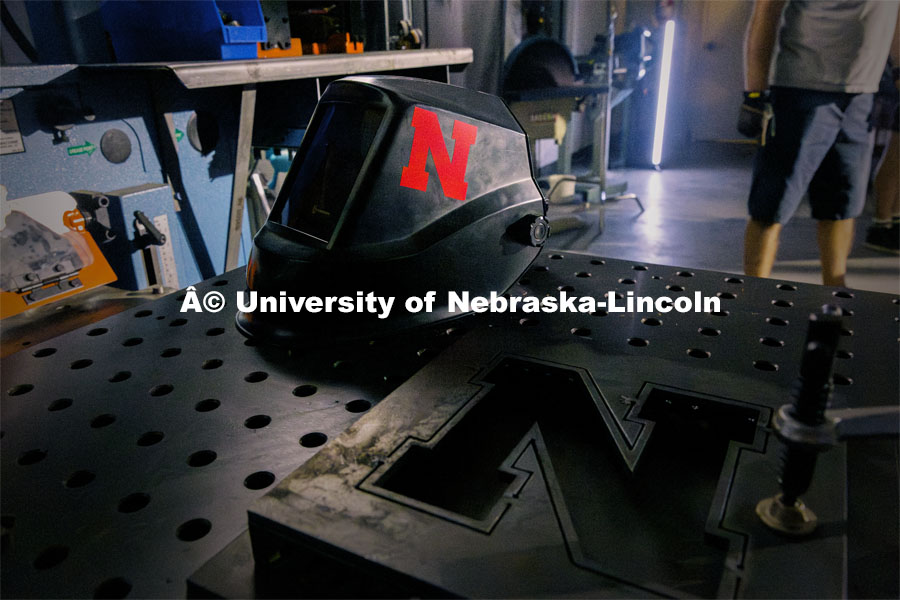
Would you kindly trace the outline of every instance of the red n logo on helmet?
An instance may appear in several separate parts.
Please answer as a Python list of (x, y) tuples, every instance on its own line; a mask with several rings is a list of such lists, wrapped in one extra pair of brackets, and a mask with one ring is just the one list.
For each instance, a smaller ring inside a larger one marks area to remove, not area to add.
[(430, 151), (443, 191), (447, 197), (461, 201), (466, 199), (467, 184), (465, 180), (465, 175), (470, 147), (476, 141), (477, 127), (458, 120), (454, 122), (452, 138), (455, 142), (451, 161), (437, 116), (434, 112), (415, 106), (412, 119), (414, 134), (408, 166), (402, 169), (400, 185), (421, 191), (426, 191), (429, 175), (425, 170), (428, 153)]

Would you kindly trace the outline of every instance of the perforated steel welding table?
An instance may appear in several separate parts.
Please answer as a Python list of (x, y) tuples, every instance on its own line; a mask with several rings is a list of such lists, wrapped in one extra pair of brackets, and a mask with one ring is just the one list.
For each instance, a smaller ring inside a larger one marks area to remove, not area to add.
[[(177, 293), (18, 352), (2, 361), (2, 594), (7, 597), (179, 597), (189, 593), (231, 596), (287, 594), (535, 596), (830, 596), (896, 594), (897, 499), (896, 441), (838, 448), (822, 455), (807, 500), (823, 522), (815, 536), (788, 542), (764, 529), (752, 512), (755, 501), (776, 491), (778, 444), (768, 426), (771, 411), (787, 401), (798, 370), (808, 314), (831, 302), (848, 313), (835, 368), (834, 407), (897, 404), (898, 297), (545, 251), (510, 294), (556, 294), (560, 290), (599, 297), (611, 290), (639, 295), (718, 294), (724, 307), (720, 314), (485, 314), (392, 339), (327, 347), (314, 340), (294, 351), (253, 345), (233, 325), (233, 305), (218, 313), (182, 314)], [(245, 284), (240, 269), (198, 285), (198, 293), (219, 289), (230, 298)]]

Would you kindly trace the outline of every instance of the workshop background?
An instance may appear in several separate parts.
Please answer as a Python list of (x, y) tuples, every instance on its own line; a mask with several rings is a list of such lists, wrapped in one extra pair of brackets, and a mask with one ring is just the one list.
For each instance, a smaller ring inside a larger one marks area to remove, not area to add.
[[(593, 385), (611, 370), (635, 371), (643, 386), (629, 389), (622, 375), (587, 393), (632, 403), (609, 411), (608, 423), (656, 414), (666, 394), (715, 414), (712, 423), (753, 420), (752, 432), (724, 440), (772, 459), (778, 443), (765, 426), (781, 401), (746, 413), (757, 393), (788, 396), (799, 371), (809, 313), (835, 302), (845, 309), (834, 379), (839, 408), (894, 405), (897, 400), (896, 304), (900, 286), (900, 259), (863, 244), (875, 210), (872, 193), (857, 224), (845, 291), (820, 287), (819, 252), (806, 202), (783, 232), (772, 283), (743, 277), (742, 246), (756, 140), (745, 139), (735, 130), (743, 89), (743, 41), (753, 2), (713, 0), (198, 0), (192, 1), (0, 0), (0, 185), (3, 225), (0, 331), (3, 388), (3, 596), (11, 597), (274, 597), (311, 590), (339, 597), (413, 595), (641, 595), (723, 597), (897, 597), (897, 442), (864, 439), (822, 455), (819, 478), (810, 493), (824, 514), (833, 516), (810, 552), (821, 560), (821, 577), (791, 574), (792, 551), (774, 537), (756, 579), (745, 579), (735, 537), (691, 567), (689, 576), (660, 567), (658, 586), (625, 559), (604, 570), (616, 582), (595, 589), (574, 575), (570, 589), (540, 578), (495, 577), (473, 552), (435, 574), (406, 556), (401, 578), (381, 577), (380, 553), (330, 539), (311, 515), (291, 522), (299, 538), (285, 532), (267, 495), (298, 468), (337, 469), (336, 451), (315, 454), (362, 418), (376, 430), (393, 415), (412, 433), (419, 395), (439, 413), (449, 409), (422, 390), (491, 382), (503, 366), (530, 383), (530, 367), (495, 358), (523, 344), (558, 387), (578, 396), (572, 373)], [(188, 285), (204, 292), (242, 290), (253, 241), (275, 204), (319, 98), (335, 79), (360, 74), (413, 76), (501, 96), (528, 135), (533, 171), (549, 203), (550, 238), (532, 270), (511, 290), (555, 292), (575, 285), (599, 296), (637, 283), (680, 292), (688, 281), (727, 300), (715, 322), (661, 320), (556, 322), (546, 338), (530, 319), (466, 321), (377, 344), (277, 352), (237, 333), (232, 310), (185, 317), (178, 312)], [(278, 544), (287, 539), (318, 543), (343, 566), (289, 580), (297, 564)], [(504, 466), (546, 476), (538, 448)], [(714, 479), (684, 485), (724, 503), (728, 492)], [(777, 491), (777, 467), (761, 460), (746, 468)], [(729, 346), (728, 334), (741, 328), (754, 347)], [(679, 530), (667, 531), (665, 552), (679, 553)], [(272, 581), (253, 580), (264, 551)], [(483, 359), (483, 380), (458, 365)], [(353, 522), (340, 531), (350, 540), (364, 539)], [(698, 331), (701, 338), (688, 348), (673, 341)], [(348, 496), (381, 485), (367, 480), (347, 492)], [(259, 526), (251, 549), (247, 510)], [(555, 280), (558, 264), (572, 265), (566, 280)], [(416, 526), (427, 510), (410, 500)], [(616, 444), (641, 446), (628, 430)], [(682, 483), (659, 468), (655, 475), (673, 486)], [(419, 437), (393, 432), (397, 447)], [(689, 449), (677, 453), (685, 460), (702, 460)], [(570, 350), (586, 338), (594, 350)], [(693, 366), (712, 356), (708, 373)], [(739, 461), (724, 449), (715, 460)], [(345, 563), (361, 569), (346, 578)], [(459, 547), (480, 545), (460, 536)]]

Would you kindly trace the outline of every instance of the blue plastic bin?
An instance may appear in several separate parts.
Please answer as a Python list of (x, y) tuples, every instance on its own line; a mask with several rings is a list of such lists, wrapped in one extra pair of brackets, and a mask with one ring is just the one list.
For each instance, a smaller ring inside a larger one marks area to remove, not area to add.
[[(110, 35), (118, 62), (127, 62), (246, 59), (257, 57), (257, 43), (266, 41), (267, 35), (259, 0), (107, 0), (101, 3), (100, 11), (104, 25)], [(224, 25), (222, 16), (224, 12), (240, 25)]]

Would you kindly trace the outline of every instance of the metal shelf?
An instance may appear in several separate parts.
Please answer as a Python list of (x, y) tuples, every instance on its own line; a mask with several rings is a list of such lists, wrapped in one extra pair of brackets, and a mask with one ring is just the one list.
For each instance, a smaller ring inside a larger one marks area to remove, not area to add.
[(188, 89), (250, 84), (306, 78), (337, 76), (438, 66), (463, 66), (473, 61), (473, 52), (471, 48), (454, 48), (401, 51), (378, 51), (359, 54), (336, 54), (277, 59), (195, 62), (105, 64), (82, 66), (86, 72), (99, 71), (128, 71), (169, 73), (175, 77)]
[(73, 71), (82, 73), (101, 72), (148, 72), (168, 73), (175, 77), (188, 89), (192, 89), (290, 80), (304, 78), (324, 77), (442, 66), (462, 68), (473, 61), (472, 48), (451, 48), (398, 51), (377, 51), (358, 54), (336, 54), (273, 59), (257, 59), (230, 61), (128, 63), (76, 65), (72, 64), (12, 66), (3, 67), (2, 88), (18, 88), (44, 85)]

